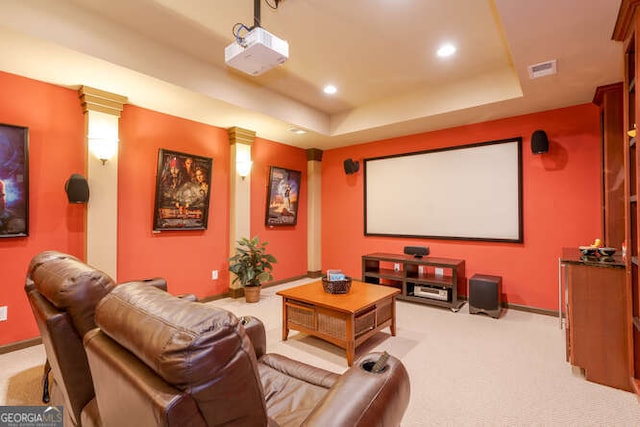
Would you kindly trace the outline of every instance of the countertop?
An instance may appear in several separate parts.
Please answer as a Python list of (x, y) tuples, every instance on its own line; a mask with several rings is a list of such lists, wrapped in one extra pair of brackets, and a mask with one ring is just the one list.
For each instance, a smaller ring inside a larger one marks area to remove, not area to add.
[(616, 268), (625, 268), (626, 264), (625, 260), (620, 254), (616, 253), (611, 257), (607, 257), (598, 255), (594, 256), (583, 256), (578, 248), (562, 248), (562, 254), (560, 260), (562, 263), (583, 265), (599, 267)]

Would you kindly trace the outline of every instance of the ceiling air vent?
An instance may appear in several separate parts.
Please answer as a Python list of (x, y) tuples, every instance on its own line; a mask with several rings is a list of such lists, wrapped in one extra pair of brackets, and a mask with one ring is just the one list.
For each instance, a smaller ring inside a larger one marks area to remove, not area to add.
[(557, 62), (556, 59), (529, 66), (528, 69), (529, 75), (531, 79), (537, 78), (549, 75), (557, 74)]

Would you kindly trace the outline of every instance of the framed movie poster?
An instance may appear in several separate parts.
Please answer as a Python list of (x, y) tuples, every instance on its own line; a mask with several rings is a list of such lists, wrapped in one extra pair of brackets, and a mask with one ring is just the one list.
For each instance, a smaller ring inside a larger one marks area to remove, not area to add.
[(207, 228), (210, 194), (210, 185), (213, 162), (210, 158), (161, 149), (158, 156), (154, 217), (153, 226), (153, 231), (176, 230), (202, 230)]
[(268, 187), (266, 220), (265, 224), (268, 226), (281, 226), (294, 225), (297, 223), (298, 209), (298, 203), (300, 192), (300, 188), (301, 172), (272, 166), (270, 169), (270, 174)]
[(28, 236), (28, 202), (29, 198), (28, 189), (28, 128), (10, 125), (0, 124), (0, 237), (21, 237)]

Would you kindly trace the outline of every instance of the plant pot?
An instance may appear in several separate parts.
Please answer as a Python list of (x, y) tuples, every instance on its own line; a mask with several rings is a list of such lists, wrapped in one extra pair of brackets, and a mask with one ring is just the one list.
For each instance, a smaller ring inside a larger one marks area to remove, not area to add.
[(259, 301), (260, 299), (260, 293), (261, 287), (259, 286), (249, 286), (244, 288), (245, 300), (248, 303), (255, 303)]

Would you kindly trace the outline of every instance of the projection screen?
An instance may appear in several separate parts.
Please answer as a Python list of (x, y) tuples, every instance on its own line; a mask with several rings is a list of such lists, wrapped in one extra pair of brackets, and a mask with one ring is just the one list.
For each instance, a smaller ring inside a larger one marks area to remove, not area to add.
[(364, 177), (365, 235), (516, 242), (523, 242), (522, 205), (522, 137), (505, 140), (493, 141), (399, 155), (364, 159)]

